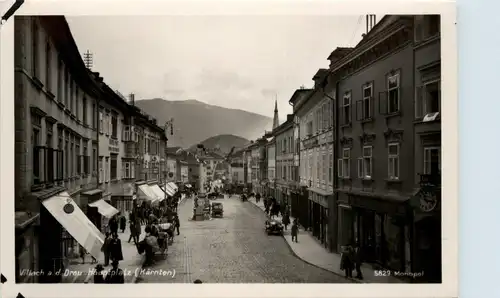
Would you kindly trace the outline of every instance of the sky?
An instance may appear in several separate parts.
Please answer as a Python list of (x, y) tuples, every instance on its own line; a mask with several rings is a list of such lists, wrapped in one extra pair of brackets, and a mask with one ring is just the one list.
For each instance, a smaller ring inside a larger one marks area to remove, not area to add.
[(366, 29), (364, 16), (266, 16), (189, 16), (175, 15), (171, 16), (80, 16), (66, 17), (75, 40), (81, 54), (88, 50), (93, 53), (93, 70), (99, 72), (109, 86), (123, 94), (135, 93), (135, 99), (160, 98), (171, 100), (185, 100), (192, 99), (223, 107), (240, 109), (272, 117), (274, 108), (274, 101), (277, 97), (280, 120), (293, 111), (288, 102), (294, 91), (302, 86), (313, 87), (312, 77), (319, 69), (329, 67), (328, 55), (337, 47), (354, 46)]

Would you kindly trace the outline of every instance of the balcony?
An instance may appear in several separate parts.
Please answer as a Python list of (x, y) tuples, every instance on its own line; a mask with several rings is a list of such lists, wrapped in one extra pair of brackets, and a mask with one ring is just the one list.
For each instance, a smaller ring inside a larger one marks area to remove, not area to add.
[(62, 181), (64, 178), (64, 158), (63, 151), (58, 149), (48, 148), (44, 146), (35, 146), (33, 149), (33, 185), (38, 186), (45, 184), (51, 184), (58, 181)]
[(441, 174), (439, 173), (433, 173), (429, 174), (419, 174), (420, 176), (420, 185), (423, 186), (433, 186), (440, 187), (441, 185)]

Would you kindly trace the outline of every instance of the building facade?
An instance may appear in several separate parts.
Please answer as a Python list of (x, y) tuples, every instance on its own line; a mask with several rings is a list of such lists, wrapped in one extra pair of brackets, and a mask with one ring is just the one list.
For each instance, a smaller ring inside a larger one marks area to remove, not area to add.
[(414, 17), (414, 52), (415, 62), (414, 72), (415, 100), (415, 119), (413, 128), (414, 134), (414, 172), (413, 179), (417, 195), (412, 201), (414, 219), (410, 231), (413, 242), (411, 256), (411, 272), (426, 271), (424, 282), (442, 282), (441, 262), (441, 256), (441, 216), (442, 212), (441, 205), (441, 82), (440, 15), (423, 15)]
[(267, 150), (267, 179), (266, 188), (264, 192), (265, 197), (271, 196), (276, 197), (275, 188), (276, 190), (276, 139), (273, 137), (266, 146)]
[[(65, 18), (61, 16), (23, 17), (15, 17), (15, 120), (15, 126), (16, 262), (16, 282), (59, 283), (62, 277), (48, 272), (61, 269), (68, 260), (74, 258), (80, 244), (95, 257), (99, 252), (103, 237), (100, 233), (101, 215), (93, 217), (96, 203), (107, 204), (102, 198), (127, 197), (128, 203), (114, 206), (123, 211), (130, 210), (132, 203), (133, 183), (138, 175), (134, 175), (134, 168), (137, 164), (138, 153), (127, 146), (127, 142), (135, 143), (138, 137), (127, 132), (136, 116), (145, 118), (103, 82), (103, 78), (87, 69), (82, 60)], [(22, 275), (21, 270), (45, 273), (38, 275)], [(158, 132), (158, 128), (151, 120), (147, 126)], [(39, 238), (43, 232), (43, 242)]]
[(275, 149), (276, 157), (275, 155), (276, 165), (276, 188), (275, 197), (280, 204), (291, 206), (291, 190), (289, 187), (290, 182), (294, 181), (296, 172), (294, 162), (295, 140), (293, 134), (293, 115), (288, 115), (286, 121), (274, 129), (273, 133), (275, 136)]
[(337, 106), (338, 134), (337, 149), (338, 232), (339, 246), (352, 241), (358, 242), (364, 252), (365, 262), (379, 263), (383, 267), (407, 272), (411, 271), (409, 230), (411, 221), (404, 203), (414, 191), (414, 163), (405, 163), (400, 167), (400, 161), (413, 160), (414, 141), (413, 136), (414, 105), (413, 74), (412, 17), (400, 16), (386, 16), (372, 29), (356, 47), (331, 64), (330, 70), (335, 78)]
[(334, 103), (331, 98), (325, 95), (325, 90), (322, 85), (328, 74), (328, 70), (320, 69), (313, 78), (316, 84), (307, 97), (297, 101), (296, 106), (299, 119), (300, 141), (300, 185), (306, 187), (308, 192), (308, 202), (306, 219), (308, 220), (308, 226), (316, 238), (326, 247), (331, 250), (336, 250), (336, 241), (332, 231), (335, 221), (334, 209), (333, 182), (333, 144), (334, 140), (333, 109)]
[(243, 151), (235, 151), (229, 158), (230, 165), (229, 170), (229, 179), (231, 183), (236, 184), (243, 184), (244, 182), (244, 168)]

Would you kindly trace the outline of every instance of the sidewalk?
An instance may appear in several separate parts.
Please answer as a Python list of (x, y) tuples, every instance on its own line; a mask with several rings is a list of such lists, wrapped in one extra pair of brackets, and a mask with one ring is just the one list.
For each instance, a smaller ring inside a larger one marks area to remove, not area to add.
[[(128, 244), (128, 241), (130, 234), (128, 222), (124, 234), (119, 230), (118, 235), (122, 245), (123, 260), (119, 262), (119, 268), (123, 270), (125, 274), (125, 283), (133, 283), (135, 280), (135, 272), (137, 268), (141, 269), (143, 262), (143, 255), (139, 255), (133, 240)], [(77, 259), (71, 260), (70, 264), (67, 269), (74, 274), (68, 276), (63, 276), (62, 283), (93, 283), (93, 276), (88, 272), (96, 267), (97, 263), (91, 264), (91, 255), (85, 255), (85, 264), (81, 264), (81, 258)], [(100, 256), (97, 260), (99, 264), (104, 264), (104, 255), (102, 252)], [(139, 240), (142, 240), (145, 236), (144, 230), (145, 226), (141, 226), (142, 233)], [(104, 268), (105, 271), (111, 270), (112, 266), (110, 265)], [(74, 261), (80, 262), (75, 265)]]
[[(289, 225), (289, 230), (284, 232), (284, 237), (286, 241), (295, 255), (306, 262), (334, 273), (344, 276), (344, 272), (340, 270), (340, 255), (335, 253), (330, 252), (325, 248), (312, 236), (310, 232), (305, 231), (302, 227), (299, 227), (298, 239), (298, 243), (292, 242)], [(405, 283), (405, 281), (399, 279), (391, 276), (386, 277), (380, 276), (375, 276), (376, 270), (368, 264), (364, 264), (361, 266), (364, 277), (364, 280), (352, 279), (355, 281), (361, 283)], [(264, 211), (265, 209), (262, 199), (258, 204), (253, 196), (249, 201)], [(293, 222), (294, 218), (290, 216), (290, 221)], [(281, 216), (275, 218), (281, 221)], [(353, 273), (355, 276), (355, 271)]]

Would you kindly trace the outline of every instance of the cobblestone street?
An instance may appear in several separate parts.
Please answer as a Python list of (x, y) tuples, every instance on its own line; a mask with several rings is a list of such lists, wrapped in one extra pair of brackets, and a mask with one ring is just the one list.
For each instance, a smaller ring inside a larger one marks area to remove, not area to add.
[(244, 203), (234, 197), (230, 199), (217, 199), (224, 203), (224, 218), (215, 218), (209, 221), (193, 221), (187, 220), (192, 214), (193, 199), (189, 199), (178, 209), (181, 220), (181, 235), (176, 237), (173, 244), (169, 249), (169, 254), (166, 260), (160, 260), (151, 268), (151, 272), (162, 269), (176, 273), (172, 276), (161, 276), (157, 274), (143, 274), (137, 279), (137, 283), (190, 283), (199, 278), (205, 283), (343, 283), (350, 282), (342, 277), (308, 264), (294, 256), (283, 237), (277, 236), (268, 236), (264, 231), (265, 214), (248, 202)]

